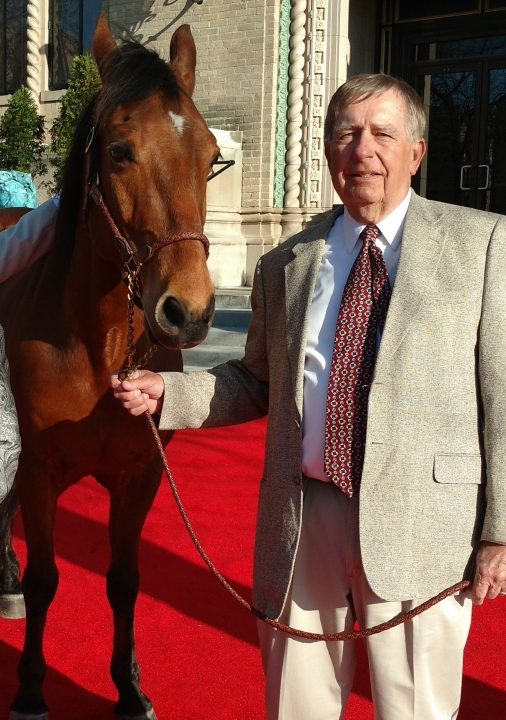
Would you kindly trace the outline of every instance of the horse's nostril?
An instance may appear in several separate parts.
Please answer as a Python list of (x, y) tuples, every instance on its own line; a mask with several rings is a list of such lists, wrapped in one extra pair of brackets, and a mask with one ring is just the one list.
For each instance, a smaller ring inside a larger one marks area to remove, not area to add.
[(208, 323), (212, 320), (215, 308), (215, 300), (214, 296), (213, 296), (208, 306), (204, 312), (203, 311), (202, 318), (203, 322)]
[(189, 316), (187, 311), (180, 301), (170, 295), (163, 304), (163, 310), (164, 314), (170, 323), (175, 326), (180, 327), (189, 321)]

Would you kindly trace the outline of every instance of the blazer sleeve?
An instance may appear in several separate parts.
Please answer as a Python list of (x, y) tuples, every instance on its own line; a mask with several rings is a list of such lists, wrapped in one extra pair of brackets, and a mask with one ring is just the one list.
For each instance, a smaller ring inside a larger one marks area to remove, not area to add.
[(3, 330), (0, 325), (0, 501), (1, 503), (13, 485), (21, 448), (17, 417), (14, 401), (10, 386), (9, 375), (9, 367), (5, 352), (4, 337)]
[(265, 301), (262, 274), (262, 258), (257, 265), (252, 291), (251, 301), (253, 313), (248, 332), (244, 357), (240, 360), (231, 360), (208, 371), (189, 373), (161, 373), (165, 386), (164, 400), (159, 425), (160, 429), (174, 429), (222, 426), (244, 422), (267, 415), (269, 392), (269, 367), (267, 354), (265, 320)]
[(0, 232), (0, 283), (8, 279), (8, 278), (24, 269), (43, 255), (50, 249), (53, 241), (54, 226), (57, 210), (57, 202), (55, 198), (51, 198), (33, 210), (26, 214), (13, 226)]
[(505, 270), (506, 254), (506, 217), (501, 216), (495, 226), (489, 243), (485, 271), (483, 301), (479, 335), (479, 374), (484, 424), (484, 446), (486, 466), (486, 492), (487, 502), (482, 539), (493, 542), (506, 543), (506, 274)]

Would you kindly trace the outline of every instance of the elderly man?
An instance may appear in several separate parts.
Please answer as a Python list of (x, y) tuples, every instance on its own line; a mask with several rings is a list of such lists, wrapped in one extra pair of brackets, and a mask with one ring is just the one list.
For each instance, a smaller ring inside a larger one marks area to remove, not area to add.
[[(195, 374), (137, 372), (130, 382), (110, 376), (115, 394), (131, 413), (160, 412), (162, 428), (207, 427), (246, 421), (268, 413), (265, 468), (261, 481), (255, 552), (254, 603), (269, 616), (308, 631), (330, 633), (378, 624), (407, 610), (463, 578), (473, 579), (472, 592), (450, 597), (409, 623), (367, 639), (375, 720), (443, 720), (457, 717), (460, 697), (463, 653), (471, 618), (471, 604), (506, 593), (506, 296), (506, 221), (504, 217), (420, 199), (409, 188), (424, 153), (424, 109), (419, 96), (405, 83), (386, 75), (363, 75), (346, 82), (331, 99), (326, 121), (325, 151), (333, 183), (345, 206), (262, 257), (257, 266), (252, 296), (253, 313), (244, 358)], [(268, 720), (335, 720), (342, 717), (355, 672), (354, 644), (311, 642), (290, 637), (259, 623)]]

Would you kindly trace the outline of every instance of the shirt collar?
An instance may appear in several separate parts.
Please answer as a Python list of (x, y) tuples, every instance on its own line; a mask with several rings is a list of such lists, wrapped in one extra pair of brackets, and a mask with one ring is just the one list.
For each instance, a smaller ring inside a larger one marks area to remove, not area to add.
[[(411, 190), (409, 190), (406, 196), (400, 204), (387, 216), (376, 224), (386, 242), (390, 245), (391, 249), (395, 251), (401, 241), (405, 218), (407, 213), (411, 196)], [(345, 208), (343, 216), (343, 231), (345, 243), (349, 254), (351, 254), (359, 238), (361, 232), (367, 226), (364, 224), (359, 224), (353, 219)]]

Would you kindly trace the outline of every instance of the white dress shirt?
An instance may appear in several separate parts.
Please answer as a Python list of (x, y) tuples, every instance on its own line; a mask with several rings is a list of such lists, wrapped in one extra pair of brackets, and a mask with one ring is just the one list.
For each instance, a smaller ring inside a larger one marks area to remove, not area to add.
[[(328, 385), (337, 321), (341, 300), (349, 273), (362, 245), (359, 237), (365, 225), (356, 223), (346, 210), (336, 220), (328, 234), (316, 283), (311, 306), (305, 355), (303, 410), (302, 469), (307, 476), (326, 481), (330, 480), (324, 471), (325, 427)], [(383, 255), (392, 289), (394, 285), (404, 223), (411, 196), (410, 190), (404, 200), (385, 218), (376, 224), (381, 232), (375, 242)]]

